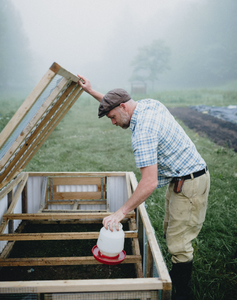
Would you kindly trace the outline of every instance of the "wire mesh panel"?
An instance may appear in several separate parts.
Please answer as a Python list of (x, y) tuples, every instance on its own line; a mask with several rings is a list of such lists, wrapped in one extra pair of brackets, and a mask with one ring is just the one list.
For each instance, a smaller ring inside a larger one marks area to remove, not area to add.
[(3, 300), (39, 300), (38, 294), (30, 294), (22, 293), (20, 294), (0, 294), (0, 299)]
[(122, 292), (103, 292), (91, 293), (61, 294), (45, 294), (44, 296), (44, 300), (97, 300), (130, 300), (128, 299), (135, 300), (157, 300), (159, 296), (158, 291), (126, 291)]

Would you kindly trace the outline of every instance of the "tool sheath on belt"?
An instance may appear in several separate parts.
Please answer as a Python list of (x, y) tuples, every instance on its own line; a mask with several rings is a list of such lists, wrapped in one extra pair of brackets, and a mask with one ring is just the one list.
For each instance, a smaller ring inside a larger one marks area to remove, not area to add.
[(180, 193), (182, 190), (183, 185), (185, 178), (179, 177), (180, 178), (175, 178), (174, 192), (176, 193)]

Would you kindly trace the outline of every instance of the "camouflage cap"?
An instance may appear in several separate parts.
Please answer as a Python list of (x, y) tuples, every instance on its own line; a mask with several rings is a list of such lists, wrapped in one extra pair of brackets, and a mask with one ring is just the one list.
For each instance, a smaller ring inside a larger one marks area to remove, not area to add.
[(113, 109), (118, 106), (122, 103), (124, 103), (130, 100), (131, 99), (130, 95), (124, 90), (119, 88), (118, 89), (114, 89), (108, 92), (102, 99), (99, 106), (98, 113), (99, 118), (100, 118), (106, 115)]

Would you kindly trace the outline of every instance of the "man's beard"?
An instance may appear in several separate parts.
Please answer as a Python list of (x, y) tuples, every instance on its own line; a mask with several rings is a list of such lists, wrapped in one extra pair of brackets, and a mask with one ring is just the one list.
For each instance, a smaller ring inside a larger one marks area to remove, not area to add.
[(119, 114), (120, 113), (121, 120), (119, 121), (121, 121), (121, 125), (119, 125), (121, 128), (126, 129), (130, 126), (130, 115), (129, 117), (128, 113), (125, 113), (120, 110)]

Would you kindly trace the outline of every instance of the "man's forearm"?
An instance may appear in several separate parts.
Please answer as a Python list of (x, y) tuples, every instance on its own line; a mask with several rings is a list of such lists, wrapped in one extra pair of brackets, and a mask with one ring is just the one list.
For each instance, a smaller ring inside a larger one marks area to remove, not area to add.
[(97, 91), (93, 90), (89, 91), (91, 92), (87, 92), (97, 100), (100, 102), (101, 102), (101, 101), (104, 96), (105, 95)]

